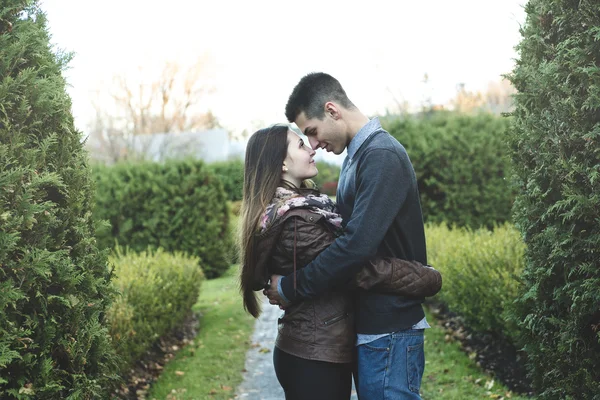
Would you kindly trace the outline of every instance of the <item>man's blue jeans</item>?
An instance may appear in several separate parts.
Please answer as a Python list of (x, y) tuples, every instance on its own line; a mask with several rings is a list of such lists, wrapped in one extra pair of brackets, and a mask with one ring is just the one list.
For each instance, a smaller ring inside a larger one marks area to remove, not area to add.
[(356, 386), (359, 400), (390, 400), (421, 399), (419, 392), (425, 364), (424, 351), (424, 334), (422, 329), (410, 329), (397, 332), (369, 343), (357, 346), (357, 377), (355, 373)]

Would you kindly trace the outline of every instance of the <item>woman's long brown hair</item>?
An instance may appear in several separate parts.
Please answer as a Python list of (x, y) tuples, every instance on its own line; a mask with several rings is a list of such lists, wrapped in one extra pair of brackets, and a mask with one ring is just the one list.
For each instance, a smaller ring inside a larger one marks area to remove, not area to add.
[(241, 213), (239, 241), (242, 267), (241, 271), (240, 288), (243, 298), (244, 309), (256, 318), (260, 315), (261, 309), (255, 291), (253, 290), (256, 265), (255, 242), (255, 236), (259, 231), (259, 219), (274, 196), (277, 188), (281, 183), (282, 166), (287, 154), (287, 147), (288, 143), (287, 136), (288, 126), (274, 126), (259, 130), (252, 135), (247, 145), (245, 156), (243, 194)]

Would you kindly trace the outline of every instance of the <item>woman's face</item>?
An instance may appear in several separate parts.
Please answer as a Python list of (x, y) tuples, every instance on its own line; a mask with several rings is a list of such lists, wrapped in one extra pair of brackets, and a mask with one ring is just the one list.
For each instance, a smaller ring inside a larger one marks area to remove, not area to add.
[(284, 171), (282, 177), (299, 188), (303, 180), (312, 178), (317, 175), (318, 171), (313, 159), (315, 152), (309, 145), (304, 143), (303, 139), (291, 130), (288, 130), (287, 136), (288, 140), (287, 155), (284, 161), (284, 166), (287, 171)]

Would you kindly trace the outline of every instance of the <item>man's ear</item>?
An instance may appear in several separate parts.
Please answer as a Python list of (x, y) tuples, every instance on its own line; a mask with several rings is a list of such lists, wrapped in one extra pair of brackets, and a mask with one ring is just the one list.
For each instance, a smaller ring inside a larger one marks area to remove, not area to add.
[(328, 116), (334, 119), (335, 120), (337, 120), (341, 118), (341, 110), (339, 106), (335, 103), (330, 101), (325, 103), (324, 107), (326, 116)]

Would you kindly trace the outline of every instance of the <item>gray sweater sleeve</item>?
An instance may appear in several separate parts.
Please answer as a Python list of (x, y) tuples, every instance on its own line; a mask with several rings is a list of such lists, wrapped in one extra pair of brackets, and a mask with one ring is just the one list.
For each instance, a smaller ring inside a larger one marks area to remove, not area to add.
[(406, 199), (408, 191), (414, 184), (412, 170), (408, 156), (390, 149), (376, 148), (367, 152), (363, 155), (357, 168), (355, 202), (351, 217), (347, 222), (344, 235), (338, 238), (314, 260), (309, 264), (296, 272), (297, 290), (293, 289), (293, 278), (290, 274), (282, 279), (281, 288), (286, 298), (292, 302), (306, 298), (312, 298), (350, 281), (366, 262), (374, 257), (387, 232)]

